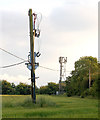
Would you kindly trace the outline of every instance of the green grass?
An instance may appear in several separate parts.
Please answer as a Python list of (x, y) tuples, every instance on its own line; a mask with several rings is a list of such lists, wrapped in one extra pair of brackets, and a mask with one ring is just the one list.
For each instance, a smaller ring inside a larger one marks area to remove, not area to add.
[(5, 118), (98, 118), (98, 100), (96, 99), (82, 98), (58, 96), (40, 95), (37, 96), (37, 103), (35, 106), (31, 101), (31, 100), (30, 96), (26, 96), (22, 95), (24, 96), (3, 96), (2, 99), (3, 103), (2, 104), (2, 117)]

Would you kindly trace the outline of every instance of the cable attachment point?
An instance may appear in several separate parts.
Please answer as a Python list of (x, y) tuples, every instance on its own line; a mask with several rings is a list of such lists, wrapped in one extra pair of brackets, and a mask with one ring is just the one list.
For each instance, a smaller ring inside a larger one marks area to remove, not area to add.
[(35, 29), (34, 31), (33, 29), (33, 36), (35, 31), (35, 37), (39, 38), (40, 34), (40, 30), (39, 29)]
[(37, 52), (36, 56), (39, 57), (41, 54), (42, 53)]

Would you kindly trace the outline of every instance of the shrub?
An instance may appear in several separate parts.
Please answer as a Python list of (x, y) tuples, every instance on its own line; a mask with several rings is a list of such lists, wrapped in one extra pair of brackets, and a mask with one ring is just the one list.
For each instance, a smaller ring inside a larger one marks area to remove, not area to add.
[(90, 93), (93, 97), (97, 96), (97, 92), (92, 86), (90, 89)]
[(81, 94), (81, 98), (83, 98), (91, 94), (90, 93), (89, 89), (88, 88), (87, 90), (86, 90)]

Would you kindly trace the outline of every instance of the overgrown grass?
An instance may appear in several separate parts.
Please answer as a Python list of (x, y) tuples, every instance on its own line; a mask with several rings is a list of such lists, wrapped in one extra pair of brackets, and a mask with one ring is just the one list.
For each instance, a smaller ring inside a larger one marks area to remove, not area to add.
[(11, 108), (14, 107), (22, 107), (33, 108), (46, 107), (52, 107), (56, 106), (56, 103), (51, 99), (45, 96), (41, 96), (37, 97), (36, 104), (33, 103), (31, 98), (31, 97), (29, 96), (25, 97), (25, 99), (20, 101), (16, 101), (13, 99), (11, 99), (15, 97), (11, 97), (10, 99), (12, 100), (8, 102), (9, 101), (4, 101), (3, 103), (3, 107)]
[(36, 101), (36, 104), (33, 104), (32, 99), (29, 97), (27, 97), (24, 101), (20, 103), (15, 105), (16, 107), (16, 105), (19, 106), (31, 108), (35, 108), (44, 107), (52, 107), (56, 106), (56, 104), (53, 100), (52, 102), (52, 99), (49, 98), (44, 96), (39, 96)]
[(45, 96), (39, 96), (37, 99), (37, 104), (41, 107), (55, 107), (56, 105), (56, 104), (52, 99)]
[(37, 104), (34, 105), (31, 100), (31, 97), (29, 96), (3, 96), (3, 110), (2, 108), (3, 114), (3, 118), (97, 118), (98, 116), (98, 100), (96, 99), (81, 98), (71, 97), (56, 96), (42, 95), (38, 95), (37, 98)]

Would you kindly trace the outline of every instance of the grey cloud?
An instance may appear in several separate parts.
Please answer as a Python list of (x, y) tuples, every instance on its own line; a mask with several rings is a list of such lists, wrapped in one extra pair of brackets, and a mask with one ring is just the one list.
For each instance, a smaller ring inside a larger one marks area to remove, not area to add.
[(10, 50), (14, 50), (14, 53), (19, 54), (19, 55), (24, 57), (26, 56), (22, 53), (27, 53), (25, 54), (29, 53), (27, 51), (29, 45), (28, 36), (29, 36), (28, 29), (28, 14), (25, 15), (20, 13), (9, 11), (0, 11), (1, 15), (1, 21), (2, 25), (1, 30), (1, 35), (2, 41), (1, 39), (2, 44), (5, 48), (6, 49), (9, 51)]
[[(29, 41), (28, 36), (29, 38), (28, 27), (29, 27), (28, 24), (28, 16), (27, 12), (26, 15), (20, 13), (9, 11), (0, 11), (1, 17), (0, 21), (1, 21), (2, 28), (1, 29), (1, 38), (0, 42), (2, 42), (2, 46), (0, 44), (0, 47), (4, 47), (3, 48), (12, 53), (24, 59), (27, 59), (27, 57), (29, 50)], [(9, 65), (15, 63), (17, 63), (21, 60), (14, 58), (16, 57), (14, 57), (3, 52), (2, 53), (2, 66), (5, 65)], [(6, 73), (12, 74), (12, 73), (17, 75), (18, 74), (26, 74), (24, 73), (25, 71), (20, 72), (18, 69), (21, 67), (19, 66), (15, 66), (17, 67), (13, 67), (9, 69), (3, 71)], [(15, 71), (17, 72), (14, 72)]]
[(27, 21), (28, 23), (27, 18), (29, 18), (24, 15), (16, 12), (15, 13), (13, 12), (2, 11), (1, 14), (3, 15), (1, 17), (2, 21), (1, 19), (2, 25), (2, 32), (5, 33), (7, 34), (5, 35), (12, 35), (13, 36), (17, 34), (18, 35), (25, 33), (25, 29), (27, 28)]
[(60, 31), (62, 30), (63, 31), (70, 31), (68, 32), (72, 31), (70, 32), (74, 31), (78, 31), (83, 30), (81, 31), (88, 29), (89, 29), (94, 26), (95, 22), (93, 18), (95, 16), (92, 12), (90, 8), (86, 9), (85, 8), (77, 7), (72, 8), (72, 7), (70, 8), (66, 6), (66, 9), (65, 7), (61, 8), (57, 8), (53, 10), (50, 17), (50, 21), (53, 21), (51, 22), (53, 27)]

